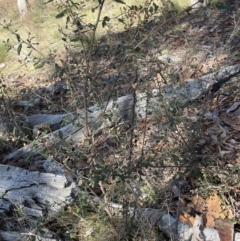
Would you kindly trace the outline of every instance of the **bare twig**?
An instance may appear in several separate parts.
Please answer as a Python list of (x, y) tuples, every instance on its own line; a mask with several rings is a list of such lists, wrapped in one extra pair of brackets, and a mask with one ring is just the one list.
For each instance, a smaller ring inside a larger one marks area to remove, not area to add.
[(94, 27), (93, 34), (91, 40), (90, 48), (89, 48), (88, 52), (88, 56), (86, 60), (86, 67), (85, 74), (86, 72), (84, 87), (84, 101), (85, 119), (85, 123), (86, 133), (88, 137), (90, 134), (89, 128), (88, 125), (88, 118), (87, 101), (87, 95), (88, 85), (90, 70), (90, 65), (92, 53), (93, 46), (96, 34), (96, 32), (98, 25), (100, 21), (100, 17), (102, 12), (102, 9), (104, 5), (105, 0), (102, 0), (99, 4), (99, 9), (97, 19)]
[(104, 186), (102, 181), (99, 181), (99, 185), (104, 197), (104, 208), (108, 215), (111, 221), (112, 226), (113, 230), (116, 235), (118, 234), (117, 230), (113, 217), (112, 213), (108, 205), (108, 201), (107, 194), (105, 191)]
[(132, 114), (130, 134), (129, 145), (129, 150), (128, 159), (131, 163), (132, 158), (133, 146), (134, 129), (135, 124), (135, 120), (136, 116), (135, 109), (137, 101), (137, 95), (136, 90), (138, 78), (138, 71), (136, 68), (135, 73), (135, 78), (132, 84), (133, 93), (133, 97)]

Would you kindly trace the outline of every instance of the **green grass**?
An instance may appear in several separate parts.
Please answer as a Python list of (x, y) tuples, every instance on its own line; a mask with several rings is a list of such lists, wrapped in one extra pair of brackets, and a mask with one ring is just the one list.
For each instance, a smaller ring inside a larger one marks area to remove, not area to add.
[[(43, 0), (40, 0), (34, 3), (31, 3), (31, 12), (25, 20), (20, 20), (17, 5), (15, 0), (4, 1), (6, 0), (0, 0), (0, 4), (2, 11), (0, 14), (0, 22), (3, 23), (3, 20), (12, 20), (12, 24), (11, 28), (14, 32), (16, 29), (23, 39), (26, 39), (29, 32), (35, 37), (34, 41), (40, 43), (36, 48), (45, 55), (47, 55), (51, 52), (57, 52), (60, 54), (64, 54), (64, 43), (61, 39), (61, 35), (58, 31), (58, 26), (65, 27), (65, 17), (58, 19), (54, 18), (58, 12), (56, 6), (51, 4), (45, 5), (42, 4)], [(21, 62), (23, 58), (17, 55), (16, 50), (18, 43), (15, 37), (6, 30), (0, 27), (0, 43), (9, 38), (12, 45), (13, 43), (15, 50), (10, 51), (8, 55), (5, 54), (4, 46), (0, 47), (1, 55), (1, 61), (5, 61), (5, 63), (12, 63), (5, 68), (3, 74), (7, 75), (22, 72), (26, 72), (30, 75), (38, 75), (42, 70), (35, 70), (29, 63), (26, 67)], [(120, 15), (123, 10), (124, 5), (109, 0), (105, 5), (102, 12), (102, 17), (108, 16), (112, 19), (109, 28), (105, 28), (99, 27), (96, 34), (98, 38), (106, 33), (113, 32), (118, 32), (124, 30), (124, 25), (119, 23), (116, 17)], [(90, 10), (98, 5), (96, 1), (88, 1), (86, 6), (81, 11), (84, 16), (85, 13), (84, 22), (95, 24), (97, 16), (97, 11), (93, 12)], [(173, 0), (176, 4), (177, 8), (186, 6), (189, 0)], [(127, 6), (136, 5), (136, 0), (126, 0)], [(23, 46), (22, 53), (26, 55), (29, 49)], [(137, 3), (140, 4), (145, 0), (141, 0)], [(48, 70), (43, 72), (49, 74)], [(160, 4), (160, 0), (155, 3)]]
[(0, 63), (5, 62), (6, 56), (7, 58), (7, 48), (5, 44), (1, 43), (0, 44)]

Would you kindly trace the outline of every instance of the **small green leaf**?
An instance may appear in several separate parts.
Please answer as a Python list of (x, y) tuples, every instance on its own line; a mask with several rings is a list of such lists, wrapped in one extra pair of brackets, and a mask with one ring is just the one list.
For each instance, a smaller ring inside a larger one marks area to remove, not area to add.
[(102, 23), (102, 27), (105, 27), (106, 26), (106, 22), (109, 22), (110, 20), (111, 19), (107, 16), (106, 15), (103, 19)]
[(19, 34), (16, 34), (17, 41), (20, 42), (21, 39)]
[(121, 0), (114, 0), (115, 2), (123, 4), (127, 4), (123, 1)]
[(75, 37), (70, 37), (70, 41), (73, 42), (79, 41), (79, 37), (77, 36), (73, 36)]
[(55, 0), (47, 0), (49, 1), (42, 3), (45, 4), (49, 3)]
[(66, 26), (70, 21), (70, 16), (67, 16), (66, 21)]
[(126, 25), (125, 20), (121, 18), (118, 18), (118, 21)]
[(158, 4), (157, 6), (155, 2), (153, 2), (154, 10), (156, 13), (159, 7)]
[(142, 49), (140, 47), (136, 47), (135, 50), (135, 52), (138, 52)]
[(76, 22), (78, 29), (83, 30), (83, 27), (80, 21), (78, 19)]
[(14, 127), (13, 130), (13, 136), (16, 136), (16, 127)]
[(62, 77), (64, 74), (64, 70), (61, 69), (58, 73), (58, 77)]
[(153, 13), (153, 8), (154, 7), (150, 6), (149, 11), (151, 13)]
[(62, 140), (63, 139), (63, 135), (62, 131), (59, 131), (58, 134), (60, 139)]
[(56, 63), (55, 64), (55, 70), (58, 71), (60, 70), (60, 66)]
[(26, 88), (24, 88), (19, 91), (19, 95), (22, 95), (26, 93)]
[(143, 170), (139, 170), (138, 173), (139, 175), (144, 176), (146, 175), (141, 171)]
[(105, 16), (104, 19), (104, 21), (108, 21), (106, 22), (110, 21), (110, 18), (107, 16)]
[(129, 9), (133, 10), (138, 11), (138, 6), (134, 5), (133, 5), (129, 7), (131, 8)]
[(30, 56), (33, 51), (31, 50), (28, 54), (27, 56)]
[(44, 230), (40, 229), (38, 231), (42, 236), (45, 235), (46, 232)]
[(39, 63), (35, 64), (35, 69), (39, 69), (43, 67), (45, 63), (46, 62), (41, 61), (43, 62), (37, 62)]
[(59, 13), (54, 17), (58, 19), (64, 17), (64, 16), (66, 12), (66, 10), (63, 10), (63, 11)]
[(106, 25), (106, 21), (103, 20), (102, 25), (103, 29)]
[(19, 44), (18, 48), (17, 49), (17, 54), (20, 55), (22, 48), (22, 44)]

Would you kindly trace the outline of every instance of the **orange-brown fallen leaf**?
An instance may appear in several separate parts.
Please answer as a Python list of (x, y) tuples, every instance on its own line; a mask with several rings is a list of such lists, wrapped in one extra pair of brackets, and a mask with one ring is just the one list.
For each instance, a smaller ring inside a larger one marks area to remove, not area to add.
[(226, 114), (226, 115), (221, 116), (221, 120), (222, 120), (227, 124), (229, 125), (234, 129), (238, 131), (240, 130), (240, 116), (235, 116), (230, 114)]
[(215, 212), (207, 211), (209, 212), (204, 213), (203, 216), (203, 224), (204, 226), (214, 228), (215, 224), (215, 217), (217, 216)]
[(218, 232), (221, 241), (231, 241), (233, 240), (234, 230), (234, 224), (228, 220), (226, 220), (216, 219), (215, 222), (215, 227)]
[(210, 212), (216, 216), (213, 217), (217, 218), (226, 219), (224, 218), (232, 219), (233, 217), (232, 211), (226, 206), (224, 204), (217, 194), (213, 192), (207, 200), (208, 212)]
[[(209, 198), (205, 199), (202, 197), (198, 195), (193, 196), (191, 202), (186, 206), (190, 207), (197, 212), (203, 213), (202, 218), (204, 227), (205, 226), (214, 228), (216, 225), (216, 220), (229, 220), (233, 218), (233, 214), (230, 208), (226, 206), (216, 193), (212, 193), (209, 197)], [(193, 224), (196, 219), (196, 218), (191, 215), (190, 209), (186, 207), (180, 206), (180, 211), (179, 220), (186, 223), (193, 225)], [(228, 230), (229, 234), (232, 231)]]
[(192, 205), (191, 205), (196, 211), (201, 212), (203, 213), (207, 211), (206, 200), (202, 197), (198, 195), (196, 195), (192, 197)]

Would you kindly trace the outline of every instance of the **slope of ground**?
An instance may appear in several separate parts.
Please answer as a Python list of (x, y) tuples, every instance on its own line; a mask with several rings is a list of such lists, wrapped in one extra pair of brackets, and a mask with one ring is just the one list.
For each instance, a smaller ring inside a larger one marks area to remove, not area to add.
[[(75, 145), (70, 145), (71, 151), (63, 149), (52, 150), (52, 154), (76, 176), (81, 175), (87, 178), (90, 174), (97, 180), (104, 183), (99, 186), (95, 185), (93, 191), (97, 196), (105, 190), (109, 200), (119, 201), (123, 195), (123, 190), (130, 193), (128, 200), (124, 200), (127, 206), (136, 199), (138, 205), (146, 207), (166, 208), (177, 216), (183, 221), (187, 219), (194, 218), (201, 213), (210, 214), (194, 201), (197, 194), (201, 194), (209, 209), (220, 204), (213, 201), (207, 201), (209, 194), (217, 193), (227, 207), (224, 211), (231, 209), (232, 215), (228, 214), (221, 218), (234, 219), (235, 223), (239, 221), (240, 216), (239, 197), (239, 145), (240, 141), (239, 130), (239, 78), (238, 73), (230, 78), (224, 78), (207, 93), (181, 109), (177, 102), (166, 103), (162, 113), (155, 120), (147, 119), (136, 126), (131, 123), (126, 125), (121, 123), (114, 128), (107, 129), (100, 134), (94, 137), (94, 141), (89, 148), (86, 143), (76, 149)], [(167, 86), (173, 87), (181, 83), (190, 81), (208, 73), (217, 73), (221, 67), (240, 64), (239, 51), (239, 12), (234, 1), (227, 1), (223, 4), (214, 5), (189, 13), (185, 12), (180, 16), (168, 21), (169, 16), (165, 16), (161, 21), (154, 20), (121, 33), (112, 33), (99, 39), (92, 51), (91, 74), (91, 81), (89, 85), (89, 106), (109, 100), (129, 93), (148, 92), (153, 88), (160, 89)], [(10, 103), (15, 112), (27, 115), (41, 113), (52, 113), (77, 111), (83, 107), (83, 92), (84, 80), (81, 76), (81, 70), (78, 66), (83, 63), (84, 52), (73, 50), (63, 57), (61, 68), (65, 74), (56, 73), (55, 77), (43, 83), (37, 78), (30, 78), (26, 75), (16, 76), (10, 76), (5, 80), (7, 88), (22, 89), (22, 95), (13, 97), (15, 103)], [(118, 186), (109, 170), (117, 163), (119, 170), (126, 180), (141, 176), (144, 180), (142, 185), (135, 183), (124, 188)], [(132, 149), (131, 157), (130, 174), (121, 160), (125, 160), (128, 154), (128, 148)], [(23, 106), (17, 104), (21, 99), (32, 103), (37, 97), (41, 100), (35, 104)], [(216, 218), (216, 214), (211, 214), (206, 223), (215, 227), (217, 225), (209, 220)], [(79, 156), (84, 154), (85, 167), (79, 165)], [(171, 189), (174, 184), (182, 195), (174, 193)], [(141, 40), (147, 36), (146, 40), (134, 50)], [(180, 204), (174, 199), (174, 195), (181, 198)], [(138, 196), (132, 189), (137, 190), (143, 194)], [(89, 185), (88, 181), (82, 180), (85, 186)], [(138, 85), (136, 90), (134, 86), (136, 81)], [(183, 179), (188, 182), (180, 184)], [(215, 212), (223, 212), (221, 208)], [(96, 163), (101, 164), (101, 169)], [(235, 225), (235, 231), (239, 226)]]

